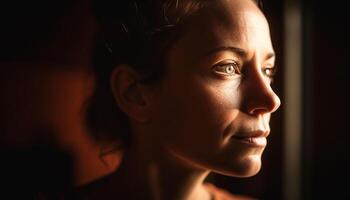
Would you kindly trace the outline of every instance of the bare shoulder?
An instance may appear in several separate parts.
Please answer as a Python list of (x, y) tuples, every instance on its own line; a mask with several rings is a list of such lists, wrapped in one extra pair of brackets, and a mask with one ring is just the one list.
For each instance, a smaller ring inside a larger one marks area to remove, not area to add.
[(210, 193), (212, 195), (213, 199), (214, 200), (256, 200), (255, 198), (243, 195), (241, 195), (233, 194), (223, 189), (219, 188), (214, 185), (210, 183), (205, 183), (204, 186)]

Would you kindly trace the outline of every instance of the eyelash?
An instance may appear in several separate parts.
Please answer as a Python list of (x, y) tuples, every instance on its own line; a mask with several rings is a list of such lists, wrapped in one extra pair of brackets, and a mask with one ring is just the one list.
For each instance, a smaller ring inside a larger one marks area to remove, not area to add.
[(222, 75), (229, 76), (240, 75), (241, 73), (239, 66), (236, 62), (230, 62), (232, 63), (219, 64), (213, 67), (214, 72)]

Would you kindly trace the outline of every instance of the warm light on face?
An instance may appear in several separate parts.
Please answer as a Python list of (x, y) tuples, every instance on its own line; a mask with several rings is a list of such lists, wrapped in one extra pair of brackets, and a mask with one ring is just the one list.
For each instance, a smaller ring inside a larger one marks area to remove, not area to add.
[(153, 124), (159, 131), (158, 135), (172, 154), (176, 154), (180, 158), (196, 167), (234, 176), (252, 176), (259, 171), (261, 164), (261, 156), (266, 145), (266, 138), (270, 131), (269, 124), (270, 114), (280, 106), (280, 100), (272, 90), (270, 84), (271, 75), (269, 70), (273, 68), (275, 58), (267, 22), (263, 15), (253, 2), (244, 0), (226, 1), (221, 0), (211, 4), (209, 8), (204, 9), (189, 19), (187, 29), (184, 34), (172, 47), (167, 60), (165, 73), (161, 85), (161, 90), (158, 96), (160, 104)]

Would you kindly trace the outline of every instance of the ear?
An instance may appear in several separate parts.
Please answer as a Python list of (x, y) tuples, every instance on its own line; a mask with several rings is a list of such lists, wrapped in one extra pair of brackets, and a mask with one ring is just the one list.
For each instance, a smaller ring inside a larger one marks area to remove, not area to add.
[(139, 82), (139, 74), (131, 67), (127, 65), (119, 65), (113, 70), (110, 81), (112, 92), (115, 100), (120, 109), (133, 120), (140, 122), (146, 122), (149, 117), (150, 104), (148, 101), (145, 89)]

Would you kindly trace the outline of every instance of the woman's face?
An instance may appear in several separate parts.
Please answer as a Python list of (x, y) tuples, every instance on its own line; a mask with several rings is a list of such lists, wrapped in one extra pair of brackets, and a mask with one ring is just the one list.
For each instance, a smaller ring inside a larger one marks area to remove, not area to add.
[(242, 0), (218, 0), (207, 9), (202, 10), (190, 19), (185, 33), (174, 45), (170, 51), (168, 57), (163, 81), (160, 84), (160, 91), (156, 94), (157, 104), (154, 120), (155, 131), (168, 151), (192, 165), (204, 169), (208, 169), (223, 174), (234, 176), (252, 176), (259, 171), (261, 164), (261, 156), (266, 145), (266, 138), (270, 131), (269, 124), (270, 116), (280, 105), (280, 101), (271, 88), (271, 77), (274, 65), (274, 51), (271, 43), (268, 25), (263, 15), (252, 1)]

